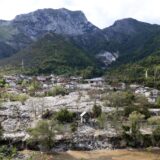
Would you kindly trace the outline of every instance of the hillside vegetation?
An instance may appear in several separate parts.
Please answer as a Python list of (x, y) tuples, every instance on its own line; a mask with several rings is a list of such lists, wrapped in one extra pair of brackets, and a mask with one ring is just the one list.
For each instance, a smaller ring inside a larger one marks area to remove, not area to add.
[[(136, 82), (143, 83), (151, 87), (156, 87), (160, 88), (160, 79), (159, 75), (160, 67), (160, 32), (156, 32), (149, 40), (145, 42), (145, 44), (135, 51), (134, 56), (128, 56), (125, 60), (125, 56), (123, 61), (128, 60), (128, 63), (124, 63), (118, 66), (117, 62), (112, 66), (108, 72), (108, 74), (112, 77), (116, 78), (122, 81), (132, 82)], [(134, 57), (133, 58), (133, 59), (130, 58)]]
[(16, 66), (20, 68), (22, 67), (21, 64), (23, 60), (24, 67), (24, 71), (28, 72), (29, 73), (51, 73), (62, 74), (73, 73), (77, 71), (78, 70), (82, 70), (88, 68), (86, 67), (91, 67), (93, 68), (96, 64), (96, 62), (94, 58), (90, 56), (82, 50), (74, 46), (69, 40), (62, 36), (54, 34), (47, 34), (47, 35), (39, 40), (29, 47), (23, 50), (11, 57), (1, 62), (1, 65), (6, 64), (8, 64)]

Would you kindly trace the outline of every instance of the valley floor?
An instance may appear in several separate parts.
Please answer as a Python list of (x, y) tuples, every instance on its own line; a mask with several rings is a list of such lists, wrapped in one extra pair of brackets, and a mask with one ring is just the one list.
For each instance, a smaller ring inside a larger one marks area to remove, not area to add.
[(35, 153), (30, 153), (29, 151), (25, 151), (22, 153), (29, 154), (33, 154), (33, 157), (31, 157), (35, 160), (160, 160), (160, 150), (154, 151), (148, 151), (134, 150), (130, 150), (124, 149), (126, 150), (106, 150), (88, 151), (68, 151), (68, 152), (51, 155), (47, 155), (41, 154), (37, 152)]

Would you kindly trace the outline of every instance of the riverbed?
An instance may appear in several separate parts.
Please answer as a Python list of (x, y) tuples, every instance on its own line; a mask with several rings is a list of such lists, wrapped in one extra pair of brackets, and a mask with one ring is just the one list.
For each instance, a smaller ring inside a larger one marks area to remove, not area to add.
[(124, 150), (106, 150), (88, 151), (68, 151), (64, 153), (52, 154), (45, 154), (38, 152), (33, 152), (25, 151), (25, 154), (29, 154), (27, 153), (34, 155), (31, 157), (35, 160), (160, 160), (160, 150), (156, 150), (152, 151), (148, 149), (149, 150), (135, 150), (131, 149), (126, 150), (126, 149)]

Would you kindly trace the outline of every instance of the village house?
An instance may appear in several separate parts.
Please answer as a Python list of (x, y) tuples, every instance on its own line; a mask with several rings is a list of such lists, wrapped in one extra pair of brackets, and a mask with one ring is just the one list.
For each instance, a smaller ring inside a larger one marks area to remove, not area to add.
[(50, 86), (48, 84), (44, 83), (43, 85), (42, 83), (42, 89), (49, 89)]
[(78, 77), (72, 76), (70, 78), (70, 82), (79, 83), (82, 81), (82, 77)]
[(104, 82), (104, 78), (100, 77), (96, 77), (98, 78), (86, 79), (84, 81), (93, 86), (102, 86), (103, 85), (105, 81)]
[(40, 82), (46, 82), (47, 80), (48, 79), (44, 76), (37, 76), (36, 79)]
[(82, 90), (90, 90), (91, 89), (91, 85), (87, 83), (88, 84), (77, 84), (77, 89)]
[(136, 94), (140, 94), (145, 95), (146, 91), (147, 93), (148, 87), (140, 87), (136, 89), (135, 92)]
[(73, 91), (77, 89), (77, 87), (78, 83), (74, 82), (71, 82), (67, 84), (66, 83), (65, 88), (71, 91)]
[(151, 108), (150, 110), (149, 108), (149, 112), (154, 116), (160, 116), (160, 109), (156, 108)]
[(140, 87), (140, 85), (136, 84), (130, 84), (130, 86), (129, 86), (131, 90), (135, 91), (136, 89)]
[(113, 90), (112, 86), (108, 84), (103, 87), (107, 90)]
[(82, 123), (88, 123), (90, 118), (90, 114), (86, 111), (85, 111), (80, 114), (81, 122)]
[(126, 88), (126, 84), (124, 83), (114, 83), (110, 86), (114, 89), (117, 90), (125, 90)]
[(159, 91), (156, 89), (152, 89), (150, 92), (150, 97), (149, 95), (148, 101), (151, 103), (156, 103), (157, 99), (159, 95)]
[(148, 102), (152, 103), (156, 103), (157, 99), (159, 95), (159, 91), (157, 89), (153, 89), (148, 87), (139, 87), (141, 88), (137, 88), (135, 91), (135, 94), (139, 94), (145, 96), (148, 100)]
[(58, 78), (57, 76), (57, 84), (64, 85), (68, 84), (70, 82), (69, 78), (63, 76), (59, 76)]
[(50, 80), (52, 84), (56, 84), (57, 82), (57, 77), (52, 76)]

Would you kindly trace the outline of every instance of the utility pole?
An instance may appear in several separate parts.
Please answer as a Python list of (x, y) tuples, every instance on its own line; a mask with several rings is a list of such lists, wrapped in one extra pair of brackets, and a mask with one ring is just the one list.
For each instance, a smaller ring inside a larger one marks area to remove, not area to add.
[(145, 74), (145, 78), (148, 79), (148, 69), (146, 69)]
[(24, 68), (24, 62), (22, 58), (21, 66), (22, 72)]
[(156, 86), (156, 81), (157, 71), (157, 67), (155, 67), (154, 72), (154, 89)]

